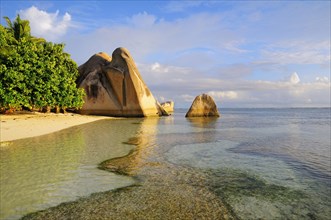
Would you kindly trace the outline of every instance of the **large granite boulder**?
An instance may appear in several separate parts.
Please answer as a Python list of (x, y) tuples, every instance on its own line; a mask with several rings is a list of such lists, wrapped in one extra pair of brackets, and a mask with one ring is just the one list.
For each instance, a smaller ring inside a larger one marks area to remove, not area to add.
[(185, 117), (219, 117), (220, 115), (218, 111), (217, 107), (212, 97), (207, 94), (201, 94), (195, 98), (188, 112), (187, 112)]
[(113, 52), (112, 57), (103, 52), (94, 55), (85, 63), (79, 67), (79, 72), (80, 76), (77, 80), (77, 84), (80, 88), (84, 88), (87, 94), (84, 100), (85, 102), (80, 112), (82, 114), (105, 115), (111, 116), (132, 117), (157, 116), (165, 115), (166, 113), (161, 106), (156, 100), (144, 82), (128, 50), (124, 48), (118, 48)]

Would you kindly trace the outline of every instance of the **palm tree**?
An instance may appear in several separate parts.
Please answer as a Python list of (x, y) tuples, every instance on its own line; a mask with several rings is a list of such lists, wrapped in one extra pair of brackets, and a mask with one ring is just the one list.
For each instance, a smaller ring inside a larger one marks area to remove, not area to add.
[(31, 37), (30, 30), (29, 20), (21, 20), (20, 16), (18, 14), (16, 18), (16, 19), (13, 23), (6, 15), (4, 18), (6, 21), (8, 26), (8, 30), (14, 34), (15, 39), (19, 41), (23, 38), (25, 37), (27, 38)]
[(41, 38), (38, 38), (31, 36), (30, 25), (28, 20), (23, 20), (21, 19), (19, 13), (13, 23), (6, 15), (4, 18), (6, 21), (8, 27), (7, 28), (13, 35), (17, 41), (21, 41), (21, 39), (25, 38), (38, 43), (39, 42), (45, 42), (45, 39)]

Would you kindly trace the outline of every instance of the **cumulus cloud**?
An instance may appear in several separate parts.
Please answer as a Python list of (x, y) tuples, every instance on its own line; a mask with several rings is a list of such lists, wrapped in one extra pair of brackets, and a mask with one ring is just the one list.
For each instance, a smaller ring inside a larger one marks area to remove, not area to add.
[(19, 13), (22, 19), (26, 19), (30, 21), (31, 31), (32, 31), (32, 35), (40, 37), (46, 38), (46, 40), (54, 41), (58, 40), (61, 36), (65, 35), (67, 31), (71, 24), (71, 14), (66, 13), (61, 17), (58, 10), (54, 13), (49, 13), (45, 11), (41, 10), (34, 6), (32, 6), (24, 10), (20, 10)]
[(217, 100), (229, 99), (230, 100), (237, 99), (238, 97), (238, 92), (232, 91), (210, 91), (206, 94), (208, 94)]
[(199, 94), (206, 93), (210, 95), (224, 107), (298, 107), (313, 106), (330, 106), (330, 82), (326, 76), (317, 77), (313, 82), (301, 82), (298, 72), (293, 72), (287, 80), (272, 81), (264, 80), (251, 80), (227, 78), (223, 79), (212, 76), (208, 76), (202, 72), (193, 69), (166, 65), (157, 62), (149, 64), (139, 64), (138, 67), (147, 84), (151, 89), (155, 97), (166, 97), (165, 100), (174, 100), (177, 107), (185, 107), (191, 104), (194, 98)]
[(295, 71), (291, 76), (289, 80), (290, 83), (293, 84), (298, 84), (300, 81), (300, 79), (297, 73)]
[[(223, 80), (215, 78), (210, 78), (196, 75), (192, 78), (190, 74), (186, 76), (182, 76), (182, 81), (167, 80), (163, 80), (160, 84), (163, 88), (154, 87), (153, 93), (156, 92), (157, 94), (169, 97), (175, 101), (178, 107), (190, 105), (189, 104), (193, 101), (194, 97), (202, 93), (207, 93), (210, 95), (224, 107), (293, 107), (322, 106), (320, 107), (330, 106), (330, 83), (327, 79), (327, 77), (321, 77), (312, 82), (301, 82), (298, 73), (293, 73), (289, 80), (283, 81), (244, 80), (243, 79), (233, 80)], [(170, 78), (174, 76), (170, 73), (168, 76)], [(149, 83), (153, 86), (153, 81)]]
[(155, 97), (166, 97), (166, 100), (174, 100), (177, 107), (188, 107), (196, 96), (203, 93), (207, 93), (213, 97), (222, 107), (297, 107), (330, 106), (330, 82), (328, 77), (324, 76), (316, 77), (315, 81), (307, 82), (301, 82), (299, 72), (294, 72), (285, 80), (272, 81), (268, 80), (250, 80), (241, 78), (227, 77), (223, 78), (218, 76), (209, 75), (205, 74), (203, 70), (198, 70), (191, 68), (166, 65), (159, 62), (148, 64), (139, 64), (138, 67), (147, 84), (151, 89)]
[(174, 84), (181, 83), (183, 83), (187, 80), (183, 80), (186, 78), (192, 73), (192, 69), (188, 68), (169, 65), (161, 64), (158, 62), (154, 62), (156, 63), (149, 64), (137, 63), (137, 66), (140, 72), (148, 85), (156, 86)]
[[(157, 63), (152, 64), (151, 69), (153, 71), (160, 71), (160, 64), (156, 62)], [(162, 71), (167, 72), (168, 72), (168, 69), (165, 69)]]
[(316, 77), (315, 80), (316, 82), (325, 83), (330, 83), (330, 79), (328, 77), (324, 76), (320, 77)]
[[(293, 73), (288, 81), (256, 81), (248, 82), (250, 88), (246, 90), (247, 97), (255, 98), (255, 102), (259, 105), (263, 105), (273, 107), (308, 107), (306, 106), (315, 107), (319, 106), (322, 107), (330, 107), (330, 97), (331, 99), (330, 86), (331, 86), (330, 82), (324, 81), (324, 76), (322, 82), (317, 80), (312, 82), (300, 82), (300, 78), (297, 73)], [(255, 103), (252, 98), (251, 104)]]
[[(167, 17), (170, 13), (162, 14), (163, 18), (144, 11), (129, 16), (119, 22), (112, 22), (99, 28), (92, 32), (76, 35), (66, 41), (68, 50), (80, 65), (96, 52), (104, 51), (111, 55), (113, 50), (119, 46), (127, 47), (136, 61), (139, 71), (156, 98), (174, 100), (177, 107), (189, 105), (197, 95), (208, 92), (216, 98), (225, 106), (248, 107), (267, 106), (272, 107), (301, 106), (321, 106), (330, 105), (330, 85), (329, 78), (323, 76), (329, 71), (330, 55), (330, 47), (329, 34), (326, 30), (330, 25), (321, 24), (321, 34), (316, 35), (318, 26), (316, 22), (325, 18), (317, 13), (312, 24), (307, 22), (312, 20), (307, 16), (301, 16), (311, 8), (302, 8), (305, 10), (287, 10), (286, 8), (262, 3), (256, 3), (271, 10), (263, 10), (252, 3), (238, 6), (233, 10), (215, 10), (211, 12), (204, 12), (200, 10), (196, 13), (183, 13), (181, 17), (171, 16)], [(195, 2), (190, 6), (176, 1), (167, 5), (172, 7), (172, 12), (186, 10), (205, 6), (200, 2)], [(286, 22), (294, 17), (299, 21), (300, 28), (295, 25), (286, 26)], [(278, 24), (279, 18), (285, 21), (283, 26)], [(280, 18), (274, 11), (282, 10)], [(322, 76), (315, 75), (318, 71)], [(302, 24), (308, 27), (302, 29)], [(298, 73), (305, 74), (301, 77)], [(314, 73), (309, 73), (311, 69)]]
[(190, 69), (188, 68), (176, 66), (169, 65), (163, 64), (158, 63), (160, 62), (155, 62), (151, 64), (149, 64), (137, 63), (138, 68), (143, 72), (146, 74), (148, 74), (148, 76), (158, 74), (158, 78), (160, 74), (163, 74), (168, 77), (168, 74), (165, 74), (170, 72), (173, 74), (179, 75), (188, 74), (190, 71)]

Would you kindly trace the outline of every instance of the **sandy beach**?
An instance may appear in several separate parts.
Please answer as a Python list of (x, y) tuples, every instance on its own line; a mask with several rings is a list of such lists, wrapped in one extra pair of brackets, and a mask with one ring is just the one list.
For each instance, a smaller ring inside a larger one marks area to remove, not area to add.
[(63, 114), (45, 113), (23, 113), (25, 114), (4, 115), (0, 115), (0, 142), (6, 142), (26, 138), (38, 136), (47, 134), (65, 129), (70, 127), (79, 125), (104, 119), (112, 119), (112, 117), (98, 116), (92, 116), (82, 115), (70, 113)]

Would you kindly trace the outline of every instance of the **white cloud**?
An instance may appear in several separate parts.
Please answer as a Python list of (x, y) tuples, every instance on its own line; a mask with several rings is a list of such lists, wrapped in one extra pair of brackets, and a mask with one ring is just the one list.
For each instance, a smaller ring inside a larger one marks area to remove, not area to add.
[[(207, 93), (213, 97), (216, 101), (220, 101), (223, 107), (229, 107), (233, 106), (238, 107), (297, 107), (330, 106), (330, 83), (326, 78), (322, 77), (317, 81), (309, 82), (300, 82), (300, 78), (297, 73), (293, 73), (291, 79), (284, 81), (241, 80), (243, 79), (233, 80), (232, 79), (224, 80), (213, 78), (209, 78), (199, 74), (183, 76), (183, 81), (179, 82), (173, 81), (162, 81), (163, 89), (154, 91), (167, 97), (172, 97), (176, 103), (176, 106), (182, 106), (189, 105), (193, 100), (195, 96), (203, 93)], [(170, 73), (169, 78), (174, 76)]]
[(157, 62), (153, 64), (150, 66), (151, 71), (154, 72), (161, 72), (166, 73), (170, 70), (166, 67), (162, 67), (164, 66), (160, 67), (162, 66)]
[(228, 42), (224, 44), (224, 48), (231, 52), (238, 53), (246, 53), (249, 51), (247, 50), (241, 49), (240, 46), (244, 44), (244, 41), (242, 40), (235, 40), (233, 41), (228, 41)]
[[(316, 72), (325, 75), (329, 71), (330, 55), (329, 33), (325, 39), (325, 28), (330, 27), (322, 24), (321, 33), (310, 35), (311, 30), (317, 30), (316, 22), (307, 24), (311, 19), (296, 11), (291, 14), (289, 10), (262, 3), (255, 3), (271, 10), (263, 10), (251, 4), (241, 5), (241, 10), (216, 10), (212, 12), (185, 13), (177, 17), (164, 13), (165, 19), (146, 12), (133, 14), (123, 19), (119, 22), (113, 22), (108, 26), (103, 26), (93, 32), (76, 35), (67, 40), (67, 49), (72, 52), (72, 57), (80, 64), (84, 62), (93, 54), (100, 51), (104, 51), (111, 54), (114, 49), (120, 46), (126, 47), (131, 53), (145, 82), (149, 86), (155, 97), (166, 97), (174, 100), (177, 107), (189, 105), (197, 95), (208, 92), (221, 101), (223, 106), (251, 107), (266, 106), (275, 107), (298, 106), (304, 105), (315, 106), (330, 105), (330, 81), (322, 76), (317, 77)], [(203, 6), (202, 2), (195, 2), (191, 6), (173, 2), (173, 11), (184, 11), (191, 7)], [(295, 25), (286, 26), (286, 21), (290, 20), (293, 16), (300, 21), (299, 28)], [(278, 10), (283, 11), (281, 18), (277, 17), (277, 13), (270, 13)], [(294, 70), (303, 75), (299, 76), (296, 72), (286, 78)], [(279, 19), (283, 20), (282, 26), (277, 23)], [(307, 25), (307, 30), (301, 27)], [(245, 6), (251, 6), (250, 10)], [(296, 18), (301, 15), (300, 19)]]
[(158, 74), (158, 77), (163, 74), (164, 74), (165, 77), (169, 77), (169, 74), (166, 74), (170, 72), (173, 74), (180, 75), (187, 74), (191, 71), (189, 70), (191, 69), (183, 67), (175, 66), (161, 64), (158, 62), (154, 62), (156, 63), (149, 64), (137, 63), (137, 65), (140, 71), (149, 76), (152, 75)]
[(331, 59), (330, 52), (330, 41), (314, 41), (316, 42), (309, 41), (305, 41), (299, 40), (301, 41), (289, 41), (281, 42), (269, 45), (264, 48), (261, 52), (264, 60), (267, 61), (274, 62), (282, 64), (321, 64), (330, 63)]
[(257, 68), (262, 65), (258, 64), (254, 64), (240, 63), (236, 63), (234, 64), (221, 66), (221, 67), (214, 68), (209, 71), (214, 72), (220, 74), (218, 75), (224, 79), (235, 79), (242, 78), (251, 74), (254, 68), (256, 69)]
[(157, 20), (156, 16), (149, 14), (148, 13), (144, 11), (143, 13), (139, 13), (134, 15), (130, 18), (129, 17), (128, 22), (133, 24), (134, 26), (139, 27), (149, 27), (155, 24), (156, 20)]
[[(67, 39), (67, 44), (72, 53), (72, 57), (80, 63), (84, 62), (87, 58), (82, 59), (82, 48), (85, 51), (93, 51), (89, 56), (97, 52), (102, 51), (110, 53), (117, 47), (122, 46), (128, 48), (135, 57), (139, 58), (138, 62), (146, 62), (148, 56), (150, 62), (151, 57), (158, 57), (160, 54), (164, 61), (168, 61), (175, 65), (180, 65), (175, 61), (180, 60), (182, 65), (198, 65), (202, 56), (205, 58), (204, 63), (208, 63), (208, 60), (212, 60), (211, 64), (215, 63), (217, 57), (217, 61), (228, 53), (235, 54), (240, 54), (246, 51), (241, 48), (241, 44), (245, 42), (240, 35), (237, 35), (230, 30), (225, 30), (222, 24), (223, 17), (216, 13), (201, 13), (195, 14), (182, 18), (173, 20), (159, 19), (155, 15), (144, 12), (132, 16), (123, 23), (114, 24), (110, 27), (102, 27), (90, 33), (82, 35), (76, 35)], [(192, 61), (191, 53), (181, 53), (184, 51), (191, 51), (193, 50), (195, 54)], [(206, 48), (206, 50), (195, 50), (195, 48)], [(213, 54), (210, 54), (211, 50)], [(188, 59), (183, 58), (188, 57)]]
[(325, 83), (330, 83), (330, 79), (328, 77), (324, 76), (322, 77), (316, 77), (315, 80), (316, 82)]
[(217, 100), (219, 100), (223, 101), (223, 99), (230, 99), (228, 100), (238, 99), (238, 93), (234, 91), (210, 91), (206, 94), (208, 94)]
[[(275, 82), (269, 81), (253, 81), (249, 83), (249, 87), (246, 91), (246, 94), (251, 97), (255, 97), (256, 101), (258, 105), (263, 105), (273, 107), (308, 107), (306, 106), (315, 107), (321, 106), (326, 107), (330, 107), (330, 90), (331, 86), (330, 82), (325, 81), (305, 82), (307, 83), (300, 82), (300, 79), (297, 73), (293, 73), (289, 81), (279, 81)], [(253, 104), (254, 100), (250, 103)]]
[(295, 71), (291, 76), (289, 82), (292, 84), (298, 84), (300, 81), (300, 79), (297, 73)]
[(295, 107), (318, 106), (330, 106), (330, 83), (329, 78), (324, 76), (318, 77), (313, 82), (302, 82), (298, 73), (294, 72), (285, 80), (274, 81), (262, 80), (246, 80), (239, 77), (235, 78), (231, 77), (208, 76), (203, 70), (200, 71), (192, 68), (188, 68), (172, 66), (167, 65), (158, 62), (150, 64), (139, 64), (138, 67), (143, 77), (153, 93), (157, 97), (166, 97), (175, 101), (177, 107), (185, 107), (191, 104), (194, 98), (198, 95), (203, 93), (207, 93), (213, 97), (217, 101), (221, 102), (223, 107)]
[(208, 76), (202, 72), (192, 69), (161, 64), (157, 63), (139, 65), (138, 67), (143, 77), (153, 93), (157, 97), (166, 97), (175, 101), (177, 107), (184, 107), (190, 105), (196, 96), (203, 93), (207, 93), (213, 97), (217, 101), (221, 102), (223, 107), (291, 107), (320, 106), (330, 106), (330, 82), (327, 77), (318, 77), (315, 81), (309, 82), (301, 82), (299, 74), (294, 71), (287, 80), (281, 81), (246, 80), (238, 78), (238, 79), (231, 78), (225, 79), (217, 78), (214, 76)]
[(24, 10), (20, 10), (19, 13), (22, 19), (26, 19), (30, 21), (31, 31), (34, 36), (46, 38), (46, 40), (50, 41), (54, 41), (58, 40), (61, 36), (65, 35), (67, 31), (71, 24), (71, 14), (65, 13), (61, 18), (58, 10), (54, 13), (49, 13), (45, 11), (41, 10), (34, 6), (32, 6)]
[[(151, 69), (153, 71), (160, 71), (160, 64), (156, 62), (157, 63), (152, 64)], [(163, 72), (167, 72), (167, 68), (166, 70)]]
[(193, 101), (196, 96), (188, 95), (189, 94), (184, 94), (180, 96), (185, 102), (193, 102)]

